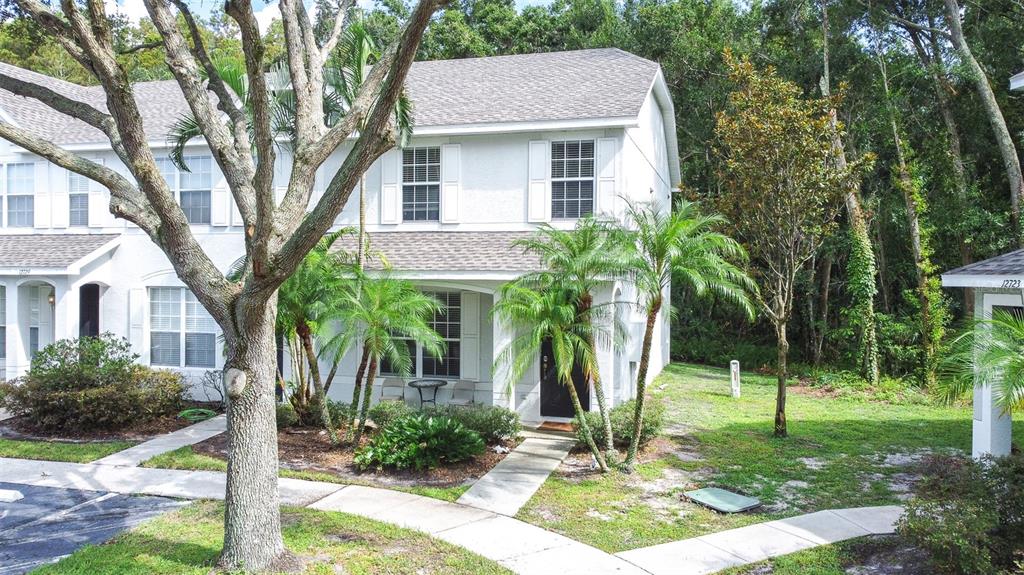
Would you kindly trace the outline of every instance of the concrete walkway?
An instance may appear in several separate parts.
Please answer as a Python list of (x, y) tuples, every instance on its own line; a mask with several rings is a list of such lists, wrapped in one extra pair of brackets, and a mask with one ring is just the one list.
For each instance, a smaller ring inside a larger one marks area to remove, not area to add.
[(903, 508), (898, 506), (886, 506), (822, 511), (786, 519), (757, 524), (680, 541), (617, 553), (617, 556), (630, 562), (653, 575), (702, 575), (795, 552), (862, 536), (892, 534), (896, 522), (903, 513)]
[[(519, 574), (528, 575), (557, 572), (561, 575), (643, 575), (647, 572), (623, 559), (539, 527), (488, 511), (426, 497), (383, 489), (306, 481), (281, 478), (279, 482), (282, 501), (286, 505), (309, 506), (316, 509), (345, 512), (422, 531), (488, 558)], [(166, 496), (190, 499), (223, 499), (225, 486), (224, 473), (120, 467), (94, 464), (80, 464), (0, 458), (0, 481), (16, 484)]]
[(187, 446), (195, 444), (220, 434), (226, 432), (226, 415), (221, 415), (155, 438), (130, 448), (97, 460), (93, 464), (128, 467), (136, 467), (145, 461), (156, 456)]
[(575, 439), (532, 431), (524, 431), (525, 440), (459, 498), (457, 503), (504, 515), (514, 516), (526, 503), (559, 465), (576, 443)]

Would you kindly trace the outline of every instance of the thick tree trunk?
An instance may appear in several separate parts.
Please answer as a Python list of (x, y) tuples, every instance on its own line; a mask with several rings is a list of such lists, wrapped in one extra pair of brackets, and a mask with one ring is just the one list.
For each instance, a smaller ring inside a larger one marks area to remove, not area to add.
[(366, 424), (368, 411), (370, 406), (374, 381), (377, 369), (378, 361), (377, 356), (371, 356), (367, 371), (365, 388), (354, 434), (353, 446), (358, 449), (361, 439), (363, 430)]
[(270, 302), (239, 302), (239, 335), (228, 337), (225, 370), (225, 385), (227, 394), (228, 450), (224, 546), (218, 564), (225, 569), (267, 570), (285, 551), (282, 538), (279, 510), (277, 432), (275, 418), (274, 374), (276, 370), (274, 329), (276, 312), (276, 294)]
[(608, 467), (607, 462), (601, 451), (594, 440), (577, 392), (574, 383), (570, 377), (569, 381), (564, 381), (563, 383), (569, 391), (571, 399), (584, 440), (595, 459), (599, 468), (603, 472), (608, 472)]
[(776, 322), (775, 326), (777, 338), (777, 390), (774, 437), (784, 438), (788, 436), (786, 413), (786, 401), (787, 363), (789, 347), (787, 336), (787, 326), (785, 322)]
[(985, 71), (975, 57), (964, 36), (960, 20), (960, 9), (957, 0), (944, 0), (951, 39), (964, 64), (968, 67), (973, 82), (989, 121), (1002, 157), (1009, 184), (1012, 214), (1017, 246), (1022, 245), (1020, 206), (1021, 198), (1024, 194), (1024, 177), (1015, 145)]
[(298, 326), (297, 331), (305, 353), (306, 360), (309, 366), (310, 375), (316, 396), (320, 419), (328, 434), (329, 439), (333, 445), (337, 445), (339, 441), (337, 431), (331, 419), (326, 392), (320, 375), (319, 364), (314, 348), (312, 334), (308, 325), (303, 322)]
[(645, 414), (646, 392), (646, 381), (649, 365), (650, 354), (653, 340), (653, 333), (658, 315), (662, 305), (662, 299), (659, 293), (652, 302), (648, 311), (636, 384), (637, 393), (633, 424), (633, 433), (624, 465), (627, 471), (631, 472), (636, 458)]
[[(853, 187), (847, 193), (845, 203), (856, 257), (849, 257), (847, 264), (848, 276), (852, 302), (855, 309), (855, 327), (859, 327), (859, 350), (861, 375), (873, 385), (878, 383), (879, 375), (874, 299), (875, 293), (876, 266), (867, 223), (862, 209), (858, 187)], [(829, 23), (827, 5), (822, 3), (824, 73), (821, 86), (825, 98), (831, 97), (829, 45)], [(848, 164), (843, 143), (838, 128), (836, 109), (830, 109), (830, 121), (832, 132), (832, 146), (837, 166), (844, 170)]]

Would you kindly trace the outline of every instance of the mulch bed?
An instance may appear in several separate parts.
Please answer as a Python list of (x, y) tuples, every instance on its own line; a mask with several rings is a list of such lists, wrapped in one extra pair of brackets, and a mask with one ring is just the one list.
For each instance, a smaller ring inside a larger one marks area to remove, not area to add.
[[(120, 441), (143, 442), (164, 434), (179, 430), (192, 424), (192, 422), (179, 418), (175, 415), (160, 417), (147, 422), (137, 423), (118, 430), (77, 431), (73, 434), (66, 432), (52, 432), (36, 428), (29, 417), (21, 416), (11, 418), (0, 422), (0, 438), (18, 440), (55, 441), (70, 443), (91, 443), (111, 441)], [(182, 409), (199, 407), (213, 409), (209, 404), (187, 404)]]
[[(489, 445), (483, 454), (471, 460), (424, 471), (406, 470), (359, 471), (353, 463), (354, 453), (350, 446), (333, 446), (324, 431), (312, 428), (291, 428), (278, 432), (278, 448), (281, 467), (292, 470), (327, 473), (341, 479), (387, 486), (415, 486), (450, 487), (471, 483), (480, 478), (504, 458), (507, 453), (497, 453), (494, 445)], [(227, 440), (226, 434), (221, 434), (193, 446), (194, 452), (226, 460)], [(499, 446), (509, 450), (515, 447), (514, 442)]]

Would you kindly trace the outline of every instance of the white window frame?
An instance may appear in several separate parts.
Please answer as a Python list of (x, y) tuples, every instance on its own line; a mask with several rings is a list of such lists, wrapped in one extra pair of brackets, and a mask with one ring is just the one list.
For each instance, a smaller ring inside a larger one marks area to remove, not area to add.
[[(4, 165), (3, 189), (4, 193), (3, 203), (0, 207), (3, 211), (3, 215), (5, 227), (14, 228), (33, 228), (35, 220), (34, 215), (35, 204), (34, 200), (35, 192), (34, 186), (35, 172), (35, 164), (31, 162), (11, 162)], [(31, 218), (32, 222), (26, 225), (12, 225), (10, 217), (11, 203), (11, 197), (26, 198), (30, 198), (32, 205)], [(30, 190), (26, 192), (11, 193), (10, 170), (14, 166), (28, 166), (30, 176), (28, 180), (30, 183)]]
[[(413, 342), (413, 348), (411, 356), (412, 370), (408, 376), (404, 376), (396, 372), (387, 371), (382, 360), (377, 368), (379, 376), (395, 377), (410, 377), (455, 380), (461, 379), (462, 354), (461, 335), (462, 291), (443, 291), (433, 290), (424, 292), (441, 300), (444, 307), (448, 307), (444, 302), (454, 298), (458, 312), (458, 319), (446, 321), (449, 326), (454, 326), (458, 333), (458, 337), (441, 337), (450, 346), (446, 353), (446, 358), (449, 357), (451, 343), (456, 343), (458, 350), (458, 359), (460, 364), (458, 373), (453, 375), (438, 375), (426, 373), (425, 367), (428, 356), (427, 351), (417, 342)], [(438, 313), (427, 322), (433, 327), (438, 321)], [(409, 337), (396, 337), (395, 340), (412, 341)], [(447, 310), (442, 314), (447, 318)]]
[[(68, 227), (89, 227), (89, 194), (91, 185), (89, 179), (81, 175), (69, 170), (68, 173)], [(76, 211), (73, 205), (76, 197), (85, 198), (85, 218), (84, 223), (75, 223), (75, 219), (74, 215)]]
[[(403, 222), (439, 222), (441, 206), (441, 176), (442, 156), (441, 145), (427, 146), (409, 147), (401, 149), (399, 158), (401, 170), (401, 209)], [(423, 188), (428, 198), (424, 201), (418, 201), (414, 198), (419, 188)], [(412, 201), (406, 201), (406, 193), (407, 187), (413, 195)], [(418, 162), (416, 155), (422, 152), (425, 156), (423, 162)], [(431, 153), (436, 153), (436, 162), (430, 161)], [(436, 202), (429, 199), (432, 193), (436, 193)], [(412, 155), (412, 163), (406, 163), (408, 155)], [(432, 169), (436, 170), (436, 177), (430, 177)], [(422, 168), (422, 178), (417, 172), (417, 168)], [(417, 217), (420, 212), (425, 212), (426, 217)], [(406, 217), (411, 210), (412, 217)], [(432, 218), (431, 211), (435, 214)]]
[[(211, 316), (187, 288), (168, 286), (152, 286), (147, 289), (147, 303), (149, 316), (148, 331), (148, 339), (150, 350), (150, 362), (151, 366), (185, 369), (215, 369), (218, 363), (217, 350), (217, 338), (219, 331)], [(177, 293), (177, 301), (173, 302), (177, 307), (175, 315), (167, 316), (176, 318), (177, 329), (154, 329), (154, 295), (157, 290), (164, 290)], [(158, 363), (153, 360), (153, 333), (176, 334), (178, 339), (177, 363)], [(213, 359), (212, 363), (195, 364), (188, 362), (189, 350), (189, 336), (208, 336), (212, 337), (212, 346), (209, 350)], [(209, 328), (189, 327), (190, 321), (201, 322), (209, 322)]]
[[(573, 220), (593, 215), (596, 201), (596, 139), (583, 139), (557, 140), (550, 142), (551, 210), (551, 218), (555, 220)], [(563, 197), (557, 200), (555, 188), (560, 184), (566, 184), (566, 188), (572, 184), (577, 184), (577, 198), (569, 199), (565, 197), (566, 191), (562, 191)], [(582, 187), (584, 183), (590, 183), (590, 209), (588, 213), (583, 211)], [(577, 145), (580, 154), (572, 158), (568, 157), (567, 148), (572, 145)], [(572, 204), (576, 206), (579, 212), (574, 215), (567, 215), (567, 207)], [(562, 158), (556, 158), (556, 149), (560, 145), (564, 149)], [(584, 145), (589, 145), (590, 155), (584, 156)], [(556, 208), (556, 202), (561, 203), (562, 208), (561, 216)], [(570, 168), (575, 164), (577, 169), (574, 175), (570, 175)], [(590, 175), (583, 175), (588, 169)]]
[[(429, 323), (433, 329), (441, 335), (447, 346), (442, 361), (437, 364), (443, 371), (447, 371), (453, 358), (459, 361), (459, 366), (455, 373), (427, 373), (426, 369), (428, 360), (434, 362), (435, 358), (427, 356), (426, 352), (420, 353), (420, 372), (426, 377), (445, 379), (460, 379), (462, 370), (461, 321), (462, 314), (461, 291), (436, 291), (427, 293), (442, 302), (442, 309), (434, 314)], [(446, 330), (437, 330), (440, 325), (448, 326)], [(453, 309), (455, 312), (455, 318), (451, 318)], [(452, 352), (453, 349), (457, 350), (453, 356)], [(453, 329), (456, 335), (452, 337)]]
[[(189, 216), (188, 212), (185, 213), (190, 225), (212, 225), (212, 193), (214, 174), (214, 165), (211, 155), (195, 154), (183, 157), (186, 166), (194, 166), (200, 161), (209, 161), (209, 186), (189, 187), (183, 188), (182, 183), (186, 177), (196, 177), (203, 172), (198, 170), (183, 172), (168, 158), (158, 158), (158, 165), (161, 169), (161, 172), (175, 196), (175, 199), (184, 211), (184, 207), (181, 203), (182, 192), (193, 193), (206, 193), (209, 207), (209, 216), (206, 222), (201, 221), (193, 222)], [(169, 167), (173, 172), (166, 171), (163, 167)]]

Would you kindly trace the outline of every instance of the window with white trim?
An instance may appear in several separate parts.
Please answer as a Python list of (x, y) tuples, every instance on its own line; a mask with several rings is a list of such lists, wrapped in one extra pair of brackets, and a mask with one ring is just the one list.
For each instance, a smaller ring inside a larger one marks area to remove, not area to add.
[(33, 163), (14, 163), (6, 165), (7, 227), (32, 227), (34, 223), (34, 175), (35, 167)]
[(208, 156), (184, 156), (184, 164), (189, 167), (190, 171), (184, 171), (177, 168), (169, 158), (158, 158), (157, 162), (161, 173), (176, 196), (188, 222), (192, 224), (211, 224), (212, 186), (212, 158)]
[(573, 219), (592, 215), (594, 208), (594, 164), (595, 144), (593, 140), (551, 141), (551, 183), (552, 219)]
[(403, 221), (438, 221), (440, 209), (440, 146), (426, 147), (404, 148), (402, 152), (402, 201)]
[(215, 322), (195, 296), (187, 289), (175, 287), (150, 287), (149, 291), (150, 305), (150, 361), (152, 365), (171, 367), (183, 367), (212, 368), (216, 367), (216, 346), (217, 326)]
[(391, 362), (387, 356), (381, 357), (379, 370), (381, 375), (390, 376), (415, 376), (417, 372), (417, 345), (414, 339), (404, 337), (393, 337), (396, 345), (405, 345), (410, 362), (410, 368), (411, 372), (407, 374), (401, 373)]
[(89, 225), (88, 211), (90, 180), (82, 175), (69, 171), (68, 176), (69, 206), (69, 225), (73, 227), (83, 227)]
[(460, 361), (461, 327), (461, 292), (441, 292), (431, 294), (441, 302), (441, 307), (434, 315), (429, 324), (431, 328), (439, 334), (446, 344), (446, 351), (440, 358), (424, 353), (422, 360), (422, 372), (424, 376), (431, 376), (449, 378), (459, 378), (461, 371)]

